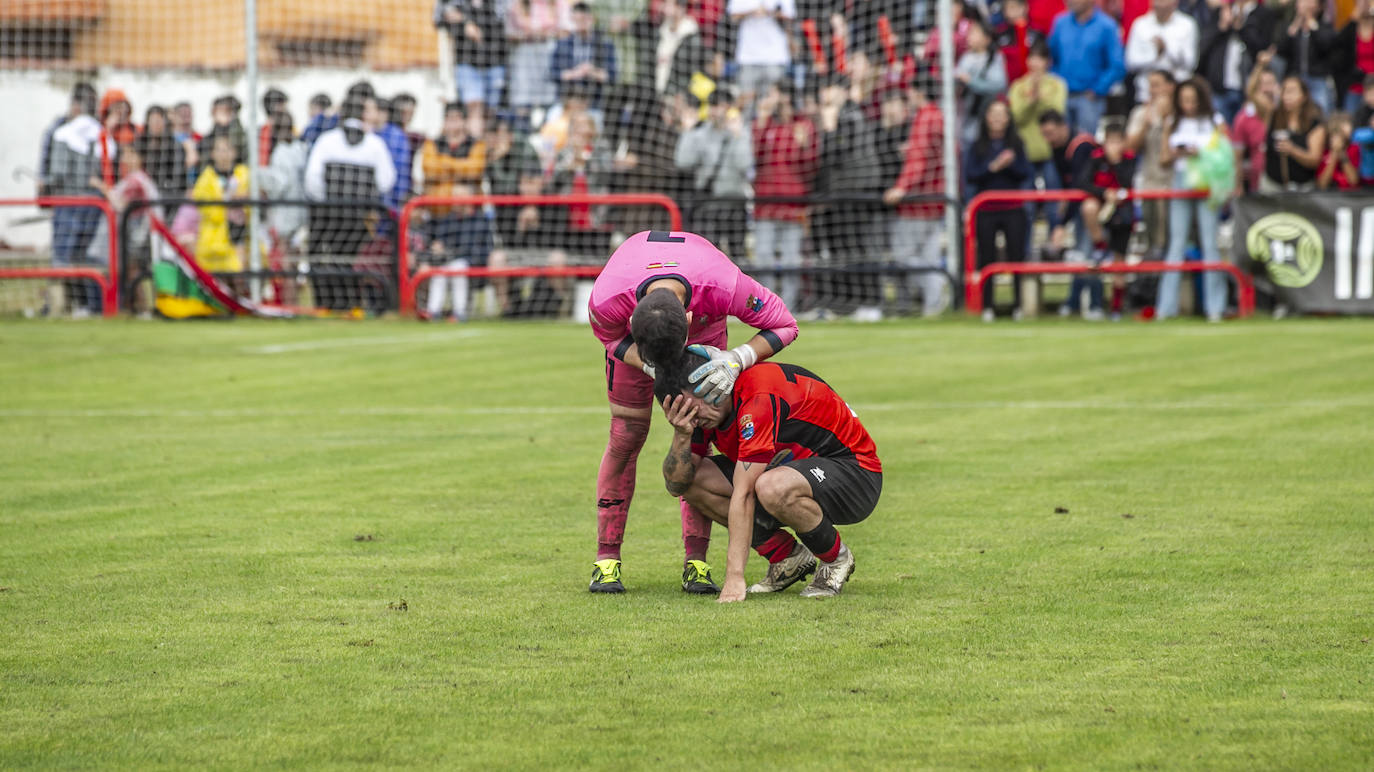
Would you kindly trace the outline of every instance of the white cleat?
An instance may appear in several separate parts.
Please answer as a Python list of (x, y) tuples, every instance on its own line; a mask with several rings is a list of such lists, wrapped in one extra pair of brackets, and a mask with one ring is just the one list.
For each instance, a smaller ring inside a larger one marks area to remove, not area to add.
[(855, 567), (855, 559), (847, 545), (842, 545), (835, 561), (828, 563), (820, 562), (812, 582), (800, 593), (801, 597), (814, 598), (831, 597), (839, 594), (842, 588), (854, 571)]

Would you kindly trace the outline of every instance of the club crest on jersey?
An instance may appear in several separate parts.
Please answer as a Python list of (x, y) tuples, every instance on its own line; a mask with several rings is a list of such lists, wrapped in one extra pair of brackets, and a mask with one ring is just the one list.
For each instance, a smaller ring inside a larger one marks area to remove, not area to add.
[(668, 262), (657, 262), (651, 263), (646, 266), (646, 270), (657, 270), (667, 268), (673, 268), (678, 267), (679, 263), (677, 262), (670, 261)]
[(764, 303), (763, 299), (754, 295), (750, 295), (746, 301), (746, 305), (748, 309), (754, 312), (758, 312), (762, 310)]
[(751, 414), (746, 414), (741, 417), (739, 422), (740, 428), (740, 436), (742, 440), (750, 440), (755, 434), (755, 428)]

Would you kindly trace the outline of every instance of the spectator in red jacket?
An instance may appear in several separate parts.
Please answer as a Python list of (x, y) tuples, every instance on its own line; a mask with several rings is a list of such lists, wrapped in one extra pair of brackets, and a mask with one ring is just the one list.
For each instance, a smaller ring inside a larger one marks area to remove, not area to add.
[(1360, 185), (1360, 149), (1351, 142), (1353, 127), (1351, 116), (1347, 113), (1336, 113), (1330, 117), (1327, 123), (1327, 145), (1318, 169), (1317, 183), (1318, 189), (1352, 190)]
[[(796, 111), (794, 87), (789, 80), (775, 83), (757, 104), (758, 114), (754, 123), (755, 194), (758, 199), (773, 197), (805, 197), (811, 192), (810, 183), (818, 158), (818, 132), (810, 119)], [(755, 257), (762, 266), (796, 268), (801, 265), (801, 245), (807, 207), (804, 203), (760, 203), (755, 205)], [(797, 308), (800, 292), (800, 276), (793, 271), (768, 282), (789, 308)]]
[[(943, 196), (945, 181), (943, 162), (943, 118), (933, 90), (939, 87), (929, 77), (918, 77), (909, 94), (916, 111), (911, 127), (902, 168), (897, 178), (883, 196), (888, 205), (897, 205), (897, 216), (891, 221), (890, 236), (894, 259), (907, 267), (925, 269), (914, 276), (921, 289), (923, 315), (928, 316), (938, 315), (947, 305), (942, 244), (945, 235), (943, 226), (944, 206), (942, 202), (901, 203), (906, 197)], [(910, 275), (902, 280), (902, 306), (910, 303)]]
[(278, 88), (270, 88), (263, 97), (262, 102), (264, 110), (263, 123), (258, 132), (258, 162), (260, 167), (268, 167), (276, 142), (273, 127), (273, 119), (276, 114), (288, 111), (288, 96)]
[(1046, 39), (1046, 35), (1032, 26), (1028, 17), (1026, 0), (1007, 0), (1002, 5), (1003, 21), (995, 30), (996, 45), (1002, 52), (1008, 83), (1015, 81), (1027, 72), (1027, 59), (1030, 49), (1035, 43)]
[(1264, 172), (1269, 121), (1272, 111), (1272, 105), (1278, 104), (1280, 95), (1280, 82), (1274, 71), (1268, 67), (1270, 54), (1262, 52), (1247, 82), (1247, 100), (1235, 117), (1232, 127), (1233, 142), (1240, 156), (1241, 180), (1245, 192), (1257, 192)]
[(1363, 96), (1365, 78), (1374, 73), (1374, 3), (1370, 0), (1357, 0), (1354, 12), (1349, 20), (1339, 33), (1338, 44), (1341, 62), (1347, 66), (1337, 67), (1336, 76), (1338, 92), (1343, 95), (1340, 103), (1344, 111), (1353, 114), (1359, 110)]
[(1063, 0), (1028, 0), (1028, 20), (1031, 27), (1043, 35), (1048, 35), (1052, 28), (1055, 18), (1061, 13), (1065, 11), (1065, 6)]
[(122, 90), (113, 88), (106, 91), (100, 100), (99, 117), (109, 135), (121, 147), (131, 144), (138, 135), (140, 130), (132, 123), (132, 105)]

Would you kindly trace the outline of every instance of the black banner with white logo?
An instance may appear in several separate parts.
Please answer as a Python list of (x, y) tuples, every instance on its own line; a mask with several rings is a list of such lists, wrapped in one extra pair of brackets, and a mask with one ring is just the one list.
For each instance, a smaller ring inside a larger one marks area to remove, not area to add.
[(1318, 192), (1248, 195), (1233, 204), (1236, 221), (1233, 251), (1237, 264), (1270, 279), (1282, 300), (1301, 313), (1374, 314), (1374, 195)]

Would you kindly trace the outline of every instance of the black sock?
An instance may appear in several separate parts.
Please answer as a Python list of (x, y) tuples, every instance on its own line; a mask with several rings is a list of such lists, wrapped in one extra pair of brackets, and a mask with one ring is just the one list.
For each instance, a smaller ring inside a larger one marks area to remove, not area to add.
[(816, 557), (831, 556), (826, 562), (832, 562), (840, 544), (840, 537), (831, 521), (823, 516), (820, 524), (811, 531), (798, 534), (799, 539)]

